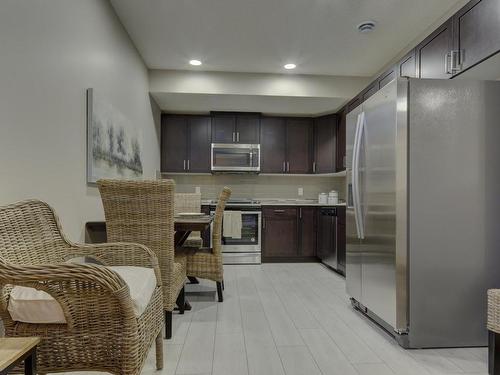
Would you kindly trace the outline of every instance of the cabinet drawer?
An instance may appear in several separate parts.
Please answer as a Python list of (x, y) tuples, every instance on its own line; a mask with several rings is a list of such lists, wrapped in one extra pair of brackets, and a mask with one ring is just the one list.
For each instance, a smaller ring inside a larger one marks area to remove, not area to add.
[(284, 217), (297, 216), (297, 208), (293, 207), (285, 207), (278, 206), (274, 207), (267, 207), (263, 209), (263, 213), (264, 217)]

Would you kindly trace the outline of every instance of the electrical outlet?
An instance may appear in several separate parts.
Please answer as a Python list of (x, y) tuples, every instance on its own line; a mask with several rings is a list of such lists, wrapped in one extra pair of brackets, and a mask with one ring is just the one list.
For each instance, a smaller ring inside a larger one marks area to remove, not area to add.
[(300, 187), (298, 189), (298, 194), (299, 196), (303, 196), (303, 189), (304, 188)]
[(195, 193), (200, 194), (201, 193), (201, 189), (198, 185), (196, 188), (195, 186)]

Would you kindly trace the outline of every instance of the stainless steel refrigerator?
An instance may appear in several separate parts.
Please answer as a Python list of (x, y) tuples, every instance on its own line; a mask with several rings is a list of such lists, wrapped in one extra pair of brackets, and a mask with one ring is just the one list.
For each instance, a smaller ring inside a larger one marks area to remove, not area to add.
[(347, 228), (346, 283), (353, 305), (387, 329), (402, 346), (411, 348), (481, 346), (487, 345), (486, 316), (486, 290), (500, 285), (500, 81), (478, 81), (399, 79), (392, 82), (347, 115)]

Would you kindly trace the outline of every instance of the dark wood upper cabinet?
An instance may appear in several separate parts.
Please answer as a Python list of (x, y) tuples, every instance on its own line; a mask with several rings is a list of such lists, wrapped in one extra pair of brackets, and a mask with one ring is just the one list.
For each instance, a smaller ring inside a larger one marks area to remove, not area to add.
[(357, 107), (362, 103), (363, 99), (361, 94), (359, 94), (348, 103), (346, 107), (347, 107), (347, 113), (351, 111)]
[(215, 115), (213, 114), (211, 118), (212, 124), (212, 143), (231, 143), (236, 142), (236, 136), (235, 132), (236, 122), (236, 116), (232, 115), (217, 114)]
[(412, 78), (416, 77), (416, 68), (415, 49), (413, 49), (413, 50), (401, 59), (397, 65), (397, 73), (398, 77), (410, 77)]
[(313, 131), (312, 120), (311, 118), (288, 118), (286, 121), (287, 126), (286, 137), (287, 156), (286, 169), (287, 173), (298, 174), (306, 174), (312, 172), (312, 135)]
[(188, 172), (199, 173), (210, 172), (211, 168), (210, 163), (211, 128), (211, 119), (207, 116), (188, 116), (188, 123), (189, 132), (188, 141), (188, 148), (189, 153), (187, 169)]
[(459, 59), (458, 64), (461, 64), (461, 70), (465, 70), (500, 51), (500, 0), (475, 0), (470, 2), (455, 15), (453, 19), (454, 23), (454, 52), (461, 54), (455, 58)]
[(452, 28), (452, 20), (450, 19), (441, 26), (416, 47), (417, 65), (417, 78), (437, 78), (446, 79), (451, 77), (451, 63), (449, 55), (452, 48), (453, 35)]
[(363, 102), (373, 95), (378, 91), (378, 81), (375, 81), (363, 91), (361, 95), (362, 99), (361, 101)]
[(336, 172), (340, 171), (345, 170), (346, 166), (346, 120), (347, 110), (345, 106), (338, 114), (338, 121), (336, 143)]
[(263, 241), (262, 252), (263, 261), (267, 258), (286, 257), (297, 257), (298, 253), (298, 223), (297, 208), (283, 207), (275, 206), (277, 207), (265, 207), (262, 209), (263, 223), (263, 230), (262, 237)]
[(187, 120), (185, 116), (166, 115), (162, 115), (161, 138), (161, 172), (185, 172), (188, 156), (188, 131)]
[(260, 135), (260, 114), (232, 113), (228, 113), (212, 112), (212, 143), (233, 143), (254, 144), (259, 143)]
[(337, 133), (337, 115), (329, 115), (316, 118), (314, 121), (314, 150), (313, 173), (332, 173), (336, 171), (336, 149), (337, 141), (336, 137)]
[(311, 257), (316, 256), (317, 224), (317, 207), (299, 207), (299, 229), (300, 247), (299, 252), (300, 256)]
[(210, 117), (206, 116), (170, 115), (164, 114), (162, 117), (161, 142), (161, 172), (177, 172), (210, 173), (210, 154), (211, 132), (211, 122)]
[(236, 118), (236, 142), (246, 144), (258, 144), (260, 139), (260, 115), (238, 115)]
[(396, 71), (394, 67), (390, 69), (382, 74), (378, 79), (378, 89), (380, 89), (392, 81), (396, 78)]
[(263, 117), (261, 121), (261, 173), (284, 173), (286, 166), (286, 122), (284, 118), (278, 117)]

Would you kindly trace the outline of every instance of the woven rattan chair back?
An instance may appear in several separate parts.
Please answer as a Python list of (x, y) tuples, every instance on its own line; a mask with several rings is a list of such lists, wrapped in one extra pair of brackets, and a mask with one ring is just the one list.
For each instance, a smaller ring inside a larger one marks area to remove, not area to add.
[(6, 206), (0, 208), (0, 257), (5, 261), (14, 264), (38, 264), (57, 263), (63, 261), (64, 254), (68, 246), (61, 232), (57, 217), (49, 205), (43, 202), (36, 200), (28, 200)]
[(201, 193), (175, 193), (174, 211), (174, 215), (184, 212), (201, 212)]
[(174, 204), (175, 184), (173, 180), (162, 179), (164, 180), (138, 181), (114, 180), (99, 180), (97, 184), (101, 195), (105, 213), (108, 242), (130, 242), (144, 245), (154, 252), (158, 257), (163, 287), (164, 301), (164, 308), (169, 311), (173, 310), (178, 293), (182, 286), (177, 287), (179, 277), (181, 285), (185, 277), (179, 274), (180, 270), (175, 268), (174, 261), (175, 254), (174, 247)]
[(228, 187), (224, 187), (219, 196), (216, 208), (214, 220), (213, 224), (212, 241), (212, 250), (215, 255), (220, 258), (220, 266), (222, 269), (221, 241), (222, 228), (223, 220), (223, 215), (226, 204), (229, 199), (231, 195), (231, 189)]

